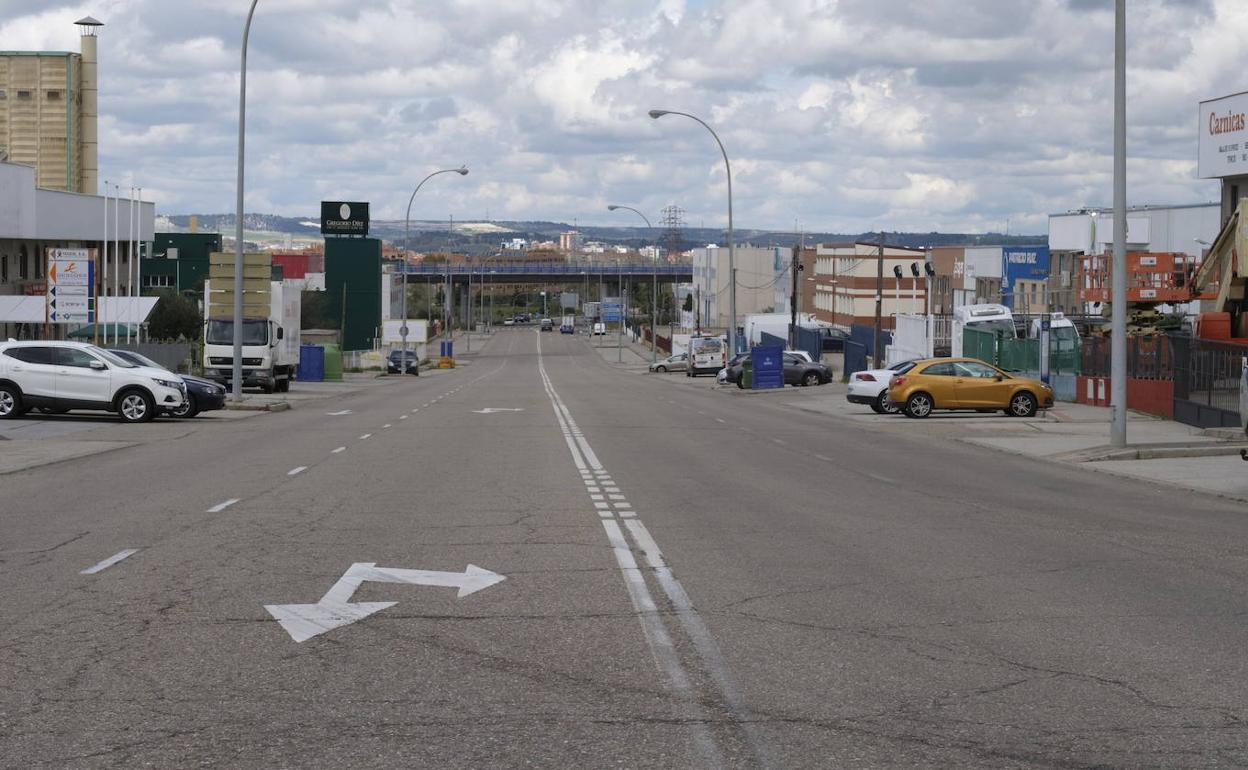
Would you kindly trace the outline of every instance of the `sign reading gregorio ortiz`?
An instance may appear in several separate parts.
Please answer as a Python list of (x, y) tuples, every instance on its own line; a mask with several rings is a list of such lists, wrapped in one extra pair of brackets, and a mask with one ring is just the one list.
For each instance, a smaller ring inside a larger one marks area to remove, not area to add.
[(367, 236), (369, 226), (369, 202), (360, 202), (322, 201), (321, 207), (321, 233), (325, 235), (344, 235)]
[(1248, 174), (1248, 91), (1200, 103), (1198, 155), (1198, 177), (1203, 178), (1218, 178)]

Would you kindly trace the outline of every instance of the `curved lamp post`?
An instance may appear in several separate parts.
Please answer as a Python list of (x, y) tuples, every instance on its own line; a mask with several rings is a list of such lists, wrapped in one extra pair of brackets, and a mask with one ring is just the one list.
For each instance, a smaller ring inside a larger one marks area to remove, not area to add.
[[(652, 343), (652, 363), (657, 362), (657, 255), (652, 273), (653, 283), (651, 323)], [(643, 213), (632, 207), (612, 204), (607, 206), (609, 211), (626, 210), (635, 213), (644, 220), (648, 229), (653, 229), (651, 223)]]
[(703, 120), (691, 114), (672, 110), (662, 110), (657, 109), (648, 111), (649, 116), (653, 119), (657, 119), (666, 115), (680, 115), (691, 119), (699, 123), (709, 131), (718, 145), (724, 160), (727, 174), (728, 208), (728, 224), (730, 291), (730, 326), (728, 336), (730, 355), (736, 354), (736, 283), (735, 260), (735, 241), (733, 233), (733, 216), (731, 170), (729, 159), (722, 143), (715, 131)]
[(400, 330), (402, 353), (400, 374), (407, 374), (407, 347), (408, 325), (407, 302), (407, 282), (408, 254), (410, 250), (410, 212), (414, 198), (425, 182), (434, 176), (445, 173), (456, 173), (462, 176), (470, 173), (465, 165), (459, 168), (438, 170), (429, 174), (418, 184), (409, 198), (405, 216), (405, 229), (404, 254), (402, 263), (403, 285), (401, 296), (401, 306), (402, 324)]
[(245, 122), (246, 90), (246, 68), (249, 31), (258, 0), (252, 0), (246, 20), (241, 44), (239, 113), (236, 196), (236, 234), (233, 322), (232, 399), (239, 402), (242, 398), (242, 320), (244, 276), (243, 234)]

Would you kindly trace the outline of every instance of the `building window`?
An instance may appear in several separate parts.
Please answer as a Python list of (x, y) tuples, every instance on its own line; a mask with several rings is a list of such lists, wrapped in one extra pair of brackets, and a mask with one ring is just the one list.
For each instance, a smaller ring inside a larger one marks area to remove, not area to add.
[(27, 99), (31, 98), (31, 92), (28, 90), (17, 90), (17, 98), (22, 99)]
[(49, 90), (46, 95), (48, 100), (51, 101), (60, 100), (61, 96), (61, 92), (58, 90)]
[(165, 275), (144, 275), (143, 285), (146, 287), (157, 288), (165, 288), (174, 286), (173, 276)]
[(19, 278), (25, 280), (29, 278), (29, 271), (28, 256), (25, 248), (23, 245), (21, 248), (19, 266)]
[(8, 270), (8, 255), (0, 255), (0, 283), (7, 283), (9, 279)]
[(0, 100), (8, 99), (7, 98), (7, 94), (5, 89), (0, 89)]

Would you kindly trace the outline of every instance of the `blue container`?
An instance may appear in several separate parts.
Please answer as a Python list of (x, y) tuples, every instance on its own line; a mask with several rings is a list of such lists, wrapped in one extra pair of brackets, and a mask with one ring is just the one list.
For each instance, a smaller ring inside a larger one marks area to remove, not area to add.
[(440, 357), (453, 358), (453, 341), (444, 340), (440, 342)]
[(302, 344), (300, 348), (300, 355), (297, 375), (298, 381), (309, 382), (320, 382), (324, 380), (324, 373), (325, 353), (324, 348), (318, 345)]

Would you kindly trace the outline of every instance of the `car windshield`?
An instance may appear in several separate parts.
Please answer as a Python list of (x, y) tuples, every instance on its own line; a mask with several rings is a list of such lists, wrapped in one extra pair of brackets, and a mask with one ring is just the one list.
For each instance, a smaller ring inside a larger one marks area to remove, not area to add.
[(914, 367), (916, 363), (915, 361), (901, 361), (887, 368), (898, 374), (904, 374)]
[(978, 331), (989, 332), (999, 337), (1011, 338), (1015, 338), (1017, 335), (1012, 319), (994, 319), (992, 320), (972, 321), (967, 323), (966, 327)]
[(131, 351), (118, 351), (108, 350), (107, 352), (115, 356), (129, 361), (136, 365), (150, 367), (168, 371), (168, 368), (139, 353)]
[(93, 346), (88, 346), (87, 350), (96, 355), (102, 358), (111, 364), (123, 368), (136, 368), (137, 365), (107, 350)]
[[(206, 338), (206, 344), (215, 345), (232, 345), (234, 341), (233, 336), (233, 320), (210, 320), (207, 325)], [(263, 345), (268, 343), (268, 321), (255, 319), (243, 321), (242, 340), (242, 345)]]
[(1079, 339), (1077, 331), (1074, 327), (1059, 327), (1051, 330), (1051, 334), (1055, 339), (1063, 341), (1070, 341)]

